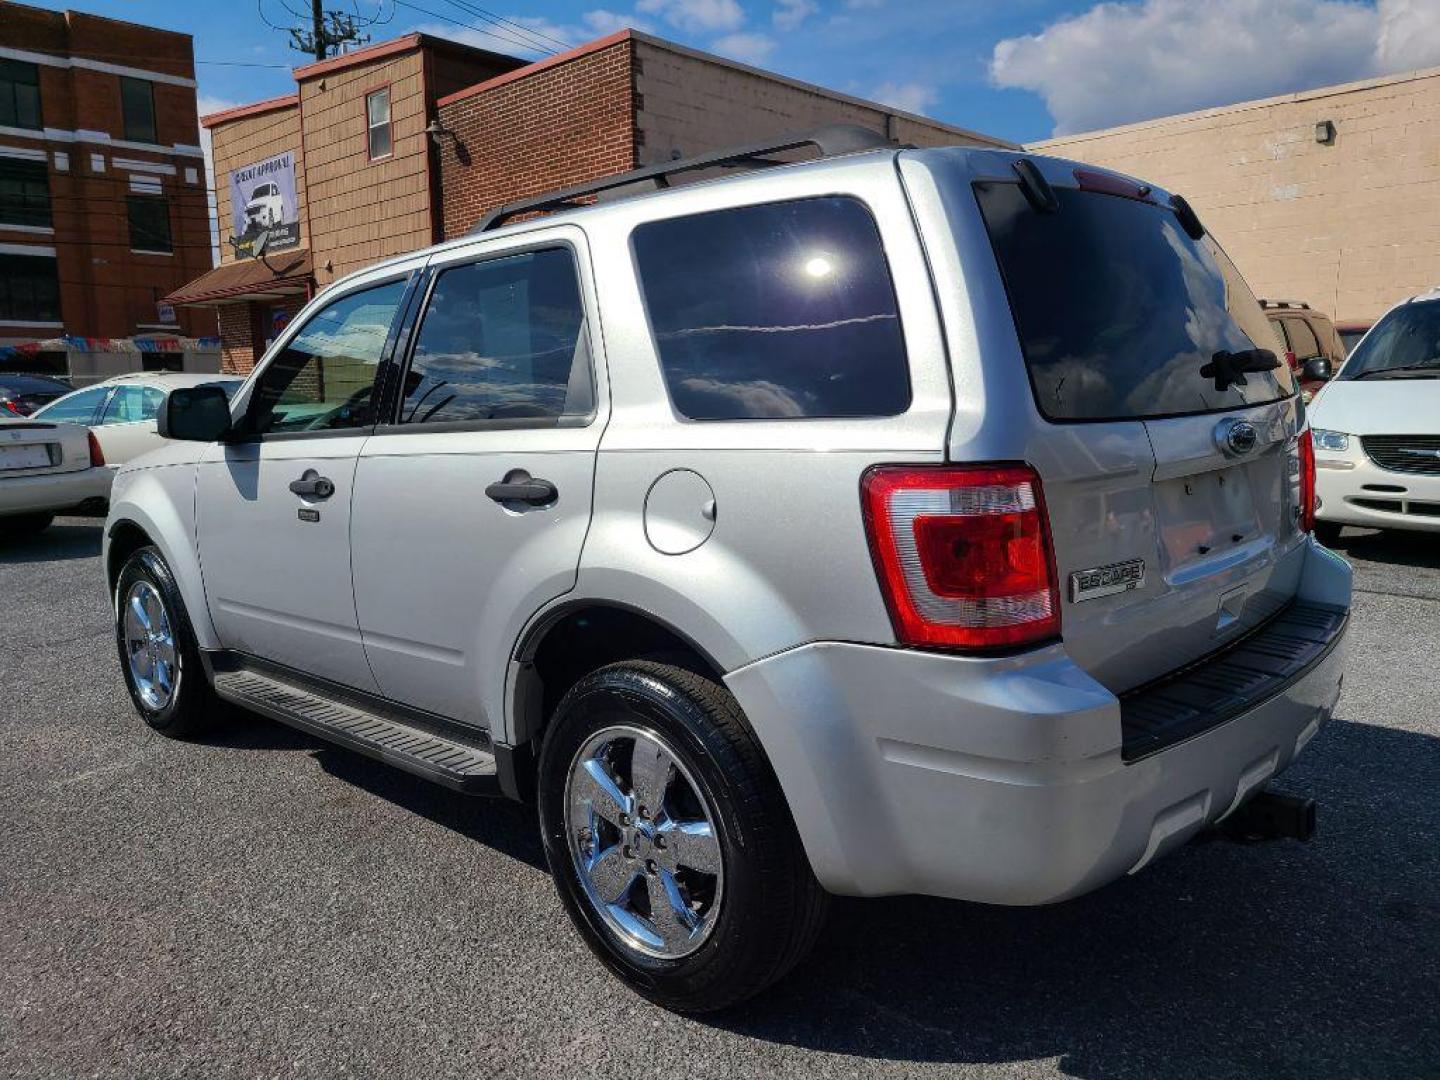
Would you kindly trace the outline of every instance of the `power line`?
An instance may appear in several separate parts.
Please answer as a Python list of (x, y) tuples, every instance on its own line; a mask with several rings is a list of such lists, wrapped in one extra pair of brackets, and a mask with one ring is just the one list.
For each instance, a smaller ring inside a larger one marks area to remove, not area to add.
[[(571, 43), (520, 23), (505, 18), (465, 0), (447, 0), (454, 6), (491, 24), (514, 29), (539, 42), (549, 42), (564, 49), (570, 49)], [(555, 51), (540, 43), (536, 50), (553, 53)]]
[(549, 55), (555, 55), (556, 50), (539, 47), (525, 40), (503, 34), (496, 31), (462, 21), (451, 16), (422, 7), (407, 0), (392, 0), (395, 4), (423, 14), (502, 41), (509, 45), (534, 52), (539, 52)]

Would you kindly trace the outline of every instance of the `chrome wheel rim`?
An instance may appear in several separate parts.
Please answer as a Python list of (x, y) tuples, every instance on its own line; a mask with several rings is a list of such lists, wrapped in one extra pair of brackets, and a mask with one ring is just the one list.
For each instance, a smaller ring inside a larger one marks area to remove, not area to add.
[(624, 724), (597, 731), (579, 750), (569, 768), (565, 802), (565, 825), (569, 849), (587, 900), (609, 929), (628, 947), (651, 958), (677, 959), (697, 951), (713, 930), (723, 898), (724, 869), (715, 816), (704, 790), (659, 733)]
[(179, 672), (176, 645), (171, 622), (162, 598), (152, 583), (143, 580), (133, 583), (123, 600), (122, 623), (127, 664), (137, 693), (144, 705), (153, 712), (163, 709), (173, 697), (178, 681)]

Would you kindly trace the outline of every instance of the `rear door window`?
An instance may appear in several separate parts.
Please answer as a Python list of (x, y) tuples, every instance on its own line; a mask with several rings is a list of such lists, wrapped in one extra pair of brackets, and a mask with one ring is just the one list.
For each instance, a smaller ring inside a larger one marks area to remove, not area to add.
[(668, 391), (679, 414), (693, 420), (892, 416), (910, 407), (911, 387), (895, 293), (876, 223), (867, 208), (855, 198), (834, 196), (736, 208), (648, 223), (635, 229), (633, 243), (646, 306)]
[[(1057, 187), (1058, 209), (1045, 214), (1032, 208), (1016, 182), (976, 183), (976, 197), (1000, 267), (1040, 411), (1052, 420), (1125, 420), (1209, 412), (1274, 401), (1294, 393), (1291, 373), (1276, 352), (1277, 339), (1256, 299), (1224, 252), (1209, 238), (1191, 240), (1169, 208), (1135, 198)], [(1240, 378), (1219, 377), (1236, 368), (1235, 355), (1266, 349), (1273, 355), (1240, 361)], [(1274, 361), (1278, 366), (1261, 372), (1252, 368)]]

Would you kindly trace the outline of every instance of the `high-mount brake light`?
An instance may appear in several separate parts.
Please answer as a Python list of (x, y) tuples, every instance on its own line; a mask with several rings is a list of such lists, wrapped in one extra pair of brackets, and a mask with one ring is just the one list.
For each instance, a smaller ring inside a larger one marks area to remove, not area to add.
[(862, 480), (862, 497), (872, 554), (898, 639), (904, 644), (962, 650), (982, 650), (1028, 646), (1060, 635), (1059, 598), (1051, 539), (1039, 477), (1028, 465), (1001, 465), (980, 467), (876, 466)]

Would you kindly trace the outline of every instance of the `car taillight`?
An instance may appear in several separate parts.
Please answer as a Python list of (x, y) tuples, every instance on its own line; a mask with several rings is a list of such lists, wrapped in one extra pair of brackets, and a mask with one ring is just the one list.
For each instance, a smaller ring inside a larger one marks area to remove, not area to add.
[(1292, 373), (1299, 373), (1301, 369), (1296, 353), (1292, 350), (1287, 349), (1284, 354), (1286, 362)]
[(1298, 436), (1299, 472), (1299, 513), (1298, 526), (1302, 532), (1312, 532), (1315, 524), (1316, 492), (1316, 469), (1312, 431), (1308, 427)]
[(862, 497), (871, 551), (898, 639), (904, 644), (962, 649), (986, 649), (1027, 645), (1056, 637), (1060, 630), (1059, 600), (1052, 546), (1038, 474), (1026, 465), (967, 468), (912, 466), (878, 466), (867, 471), (862, 482)]
[(89, 446), (90, 464), (93, 467), (100, 467), (106, 465), (104, 454), (98, 439), (92, 429), (86, 432)]
[(7, 398), (0, 401), (0, 407), (14, 415), (21, 416), (27, 415), (27, 411), (22, 404), (12, 399)]

